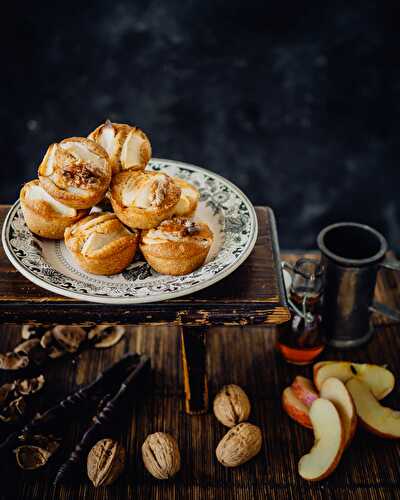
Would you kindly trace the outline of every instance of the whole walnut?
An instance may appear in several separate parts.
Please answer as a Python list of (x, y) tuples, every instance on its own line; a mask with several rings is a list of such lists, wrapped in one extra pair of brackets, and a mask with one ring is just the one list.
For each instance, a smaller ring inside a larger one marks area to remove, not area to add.
[(172, 477), (180, 470), (180, 454), (177, 442), (174, 437), (169, 434), (161, 432), (157, 432), (148, 436), (142, 446), (142, 455), (144, 464), (146, 468), (155, 478), (164, 480)]
[(227, 467), (236, 467), (246, 462), (255, 456), (260, 452), (262, 444), (262, 436), (260, 428), (250, 423), (245, 422), (237, 425), (229, 430), (219, 443), (216, 449), (216, 457), (221, 464)]
[(88, 455), (87, 464), (87, 473), (89, 478), (95, 487), (102, 486), (107, 486), (113, 483), (123, 471), (125, 464), (125, 449), (117, 442), (111, 439), (102, 439), (94, 445)]
[(213, 406), (214, 413), (217, 419), (224, 425), (228, 427), (233, 427), (238, 424), (247, 420), (249, 416), (251, 408), (250, 402), (245, 392), (238, 386), (234, 384), (230, 384), (223, 387), (214, 399)]

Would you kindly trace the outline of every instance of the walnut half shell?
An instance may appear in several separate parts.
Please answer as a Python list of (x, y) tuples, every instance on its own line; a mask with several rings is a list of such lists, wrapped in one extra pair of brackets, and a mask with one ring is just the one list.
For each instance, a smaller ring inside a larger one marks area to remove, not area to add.
[(21, 396), (11, 401), (5, 408), (3, 408), (0, 414), (0, 421), (7, 423), (12, 423), (18, 421), (21, 416), (23, 416), (26, 410), (26, 403), (23, 397)]
[(36, 326), (28, 324), (24, 324), (21, 329), (21, 333), (22, 339), (27, 340), (31, 339), (32, 338), (38, 338), (42, 336), (48, 328), (49, 327), (41, 326)]
[(0, 408), (1, 408), (6, 405), (6, 403), (9, 398), (10, 394), (14, 391), (16, 383), (15, 385), (14, 381), (13, 383), (6, 383), (1, 386), (0, 387)]
[(53, 336), (52, 330), (48, 330), (43, 336), (40, 341), (41, 345), (51, 359), (56, 359), (65, 355), (66, 351), (59, 346), (55, 340)]
[(72, 353), (77, 351), (84, 340), (86, 340), (87, 335), (85, 330), (78, 326), (62, 325), (58, 325), (46, 332), (40, 340), (41, 345), (46, 351), (49, 357), (53, 359), (59, 358), (68, 352)]
[(38, 375), (40, 376), (28, 379), (21, 379), (16, 382), (16, 389), (20, 395), (28, 395), (36, 393), (40, 391), (43, 387), (45, 383), (45, 379), (43, 375)]
[(40, 338), (32, 338), (27, 340), (26, 340), (21, 343), (14, 348), (14, 352), (20, 354), (28, 356), (30, 362), (32, 362), (37, 365), (41, 365), (46, 359), (46, 353), (40, 344)]
[[(44, 466), (53, 454), (60, 446), (59, 440), (50, 435), (51, 436), (37, 435), (33, 435), (28, 440), (30, 444), (24, 444), (18, 447), (14, 450), (16, 457), (17, 464), (24, 470), (34, 470)], [(19, 436), (20, 441), (25, 441), (27, 440), (25, 435)]]
[(53, 336), (56, 340), (63, 348), (69, 352), (76, 352), (80, 346), (81, 343), (85, 340), (87, 336), (86, 331), (82, 328), (78, 326), (61, 325), (57, 325), (52, 331)]
[(45, 465), (50, 457), (51, 453), (44, 449), (37, 446), (28, 445), (24, 445), (19, 447), (15, 450), (17, 465), (24, 470), (34, 470), (39, 468)]
[(8, 352), (6, 353), (0, 353), (0, 369), (7, 370), (16, 370), (28, 367), (29, 362), (29, 358), (25, 354), (14, 352)]
[(125, 328), (121, 326), (105, 325), (98, 325), (88, 332), (88, 339), (94, 341), (94, 348), (106, 348), (111, 347), (118, 343), (125, 334)]

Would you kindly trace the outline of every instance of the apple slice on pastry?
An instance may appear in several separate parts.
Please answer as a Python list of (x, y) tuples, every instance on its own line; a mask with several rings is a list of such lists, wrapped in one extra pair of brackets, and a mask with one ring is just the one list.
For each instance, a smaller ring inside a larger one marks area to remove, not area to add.
[(65, 243), (79, 265), (86, 271), (94, 274), (109, 275), (116, 274), (120, 272), (130, 264), (134, 257), (137, 247), (139, 235), (137, 231), (133, 231), (126, 228), (118, 219), (115, 214), (98, 212), (90, 215), (76, 224), (66, 229), (65, 234)]
[(188, 217), (193, 215), (197, 207), (200, 196), (200, 194), (196, 187), (184, 180), (176, 177), (172, 177), (175, 183), (181, 190), (181, 194), (180, 199), (175, 209), (175, 215), (179, 216)]
[(138, 128), (125, 124), (113, 123), (108, 120), (105, 123), (97, 127), (94, 131), (89, 134), (88, 139), (93, 140), (106, 150), (110, 159), (113, 175), (123, 170), (144, 170), (151, 157), (152, 152), (150, 141), (144, 132)]
[(38, 171), (40, 184), (53, 198), (66, 205), (78, 209), (85, 209), (93, 206), (102, 200), (109, 186), (111, 179), (111, 168), (107, 152), (100, 146), (93, 141), (83, 138), (73, 137), (51, 145), (48, 149)]
[(179, 201), (181, 194), (181, 190), (175, 183), (172, 177), (160, 172), (145, 172), (128, 170), (115, 175), (112, 180), (110, 194), (111, 203), (114, 210), (118, 217), (123, 223), (132, 228), (149, 229), (156, 227), (162, 221), (172, 216)]
[(62, 239), (64, 236), (64, 232), (67, 227), (75, 223), (87, 214), (87, 210), (78, 210), (68, 206), (51, 197), (41, 186), (38, 180), (34, 180), (25, 184), (20, 193), (20, 201), (25, 221), (29, 229), (34, 233), (39, 236), (51, 239)]

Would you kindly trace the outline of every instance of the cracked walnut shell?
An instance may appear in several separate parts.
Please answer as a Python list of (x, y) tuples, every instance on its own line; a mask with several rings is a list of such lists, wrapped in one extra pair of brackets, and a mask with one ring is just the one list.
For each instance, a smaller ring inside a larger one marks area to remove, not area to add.
[(71, 353), (76, 352), (79, 348), (82, 342), (86, 340), (87, 336), (86, 331), (82, 328), (78, 326), (64, 325), (58, 325), (53, 328), (52, 333), (54, 338), (62, 348)]
[(43, 375), (41, 375), (29, 379), (25, 379), (17, 380), (15, 384), (16, 384), (16, 390), (22, 396), (34, 394), (40, 391), (43, 387), (45, 383), (45, 379)]
[(12, 423), (16, 422), (25, 414), (26, 408), (26, 403), (23, 397), (20, 396), (10, 402), (7, 406), (3, 408), (0, 414), (0, 421), (7, 423)]
[(41, 325), (43, 326), (38, 326), (27, 324), (23, 324), (21, 330), (21, 335), (23, 340), (28, 340), (34, 338), (39, 338), (48, 330), (49, 326)]
[(88, 339), (94, 342), (94, 348), (108, 348), (113, 346), (118, 343), (125, 334), (125, 329), (123, 326), (115, 325), (98, 325), (88, 332)]
[(59, 440), (55, 438), (51, 435), (47, 436), (43, 435), (39, 435), (27, 436), (23, 434), (18, 439), (24, 443), (15, 449), (14, 451), (16, 455), (16, 460), (19, 467), (24, 470), (34, 470), (44, 466), (52, 455), (56, 452), (60, 445)]
[(14, 348), (14, 352), (21, 355), (26, 355), (31, 363), (33, 362), (34, 364), (39, 366), (45, 362), (46, 358), (46, 352), (40, 344), (40, 338), (31, 338), (20, 343)]
[(22, 369), (27, 367), (29, 363), (29, 358), (25, 354), (14, 352), (8, 352), (4, 354), (0, 352), (0, 369), (7, 370), (15, 370)]

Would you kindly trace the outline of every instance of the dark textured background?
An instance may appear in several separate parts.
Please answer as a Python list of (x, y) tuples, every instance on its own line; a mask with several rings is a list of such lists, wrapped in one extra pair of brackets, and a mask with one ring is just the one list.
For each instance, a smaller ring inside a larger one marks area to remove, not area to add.
[(400, 86), (398, 16), (394, 6), (398, 2), (380, 1), (293, 2), (211, 1), (99, 1), (95, 2), (19, 2), (2, 9), (0, 144), (2, 163), (0, 178), (0, 202), (14, 202), (22, 182), (32, 178), (48, 144), (71, 135), (85, 135), (105, 118), (137, 124), (151, 137), (154, 155), (187, 161), (204, 166), (229, 178), (241, 187), (254, 203), (272, 205), (278, 218), (282, 247), (312, 247), (319, 228), (333, 221), (350, 219), (369, 223), (384, 232), (396, 249), (400, 251), (399, 154), (398, 150)]

